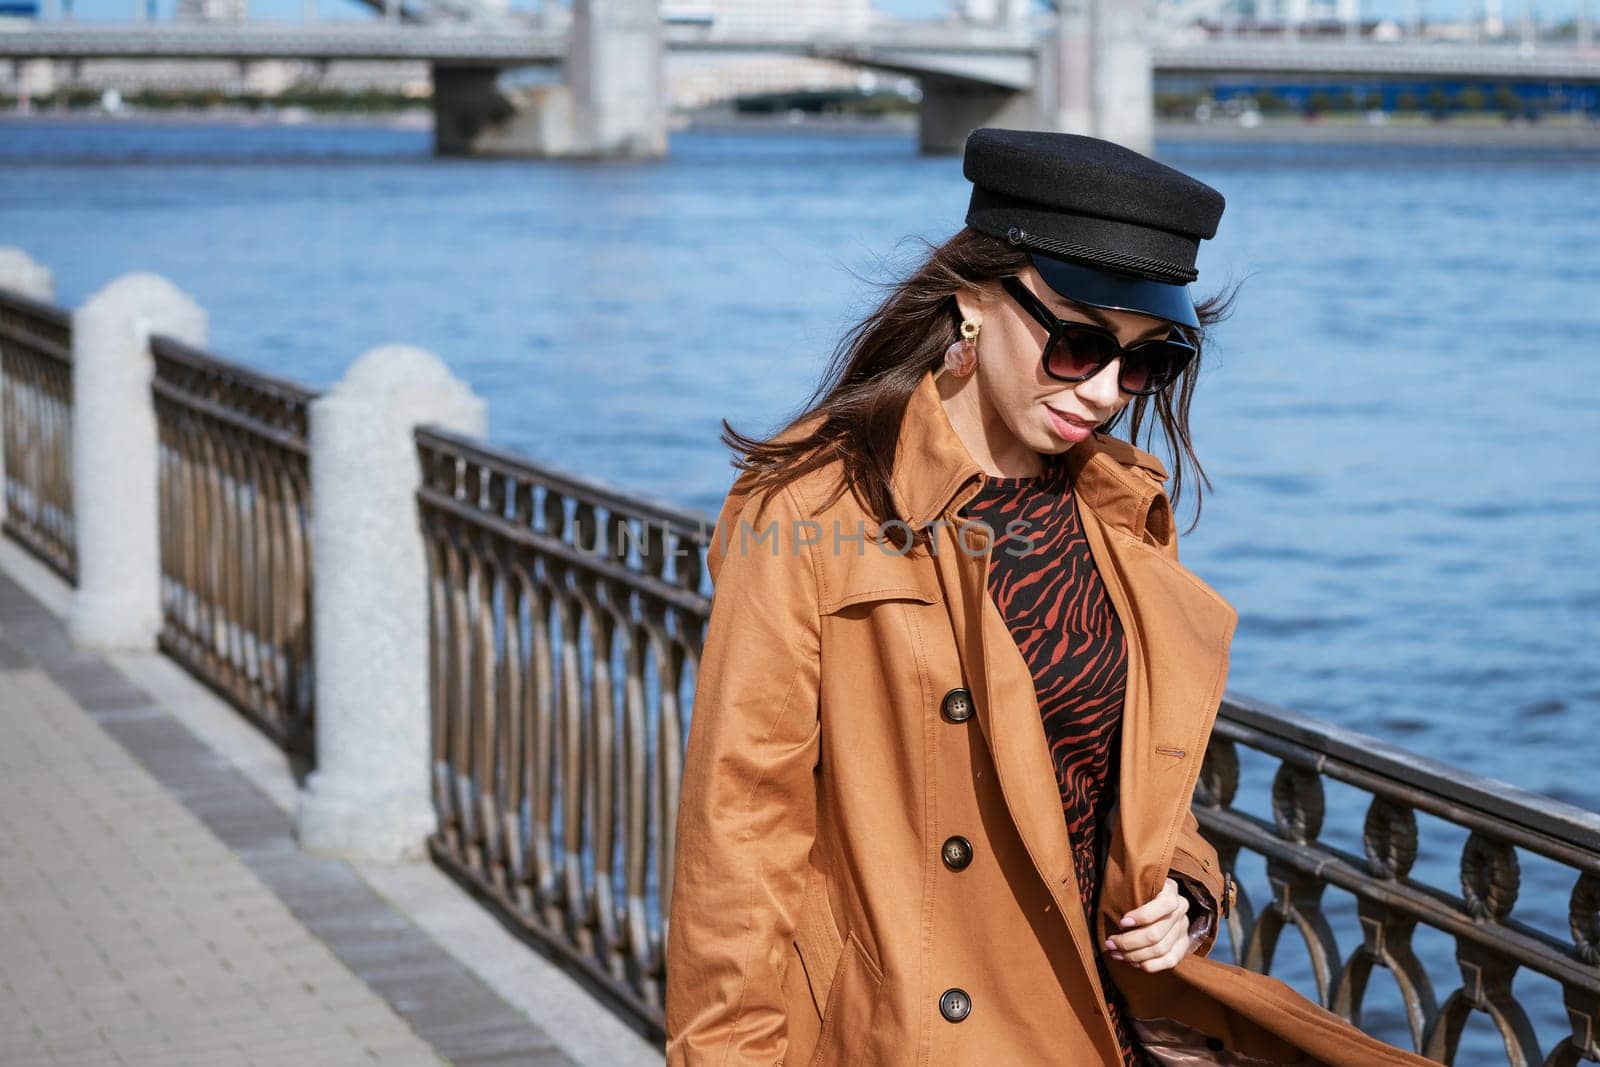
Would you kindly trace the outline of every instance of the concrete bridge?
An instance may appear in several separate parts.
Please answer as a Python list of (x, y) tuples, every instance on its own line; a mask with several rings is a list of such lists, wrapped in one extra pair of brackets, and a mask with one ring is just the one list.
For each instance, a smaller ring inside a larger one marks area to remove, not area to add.
[[(396, 7), (378, 23), (91, 24), (41, 23), (0, 34), (0, 58), (24, 60), (109, 58), (266, 60), (289, 59), (427, 60), (434, 70), (435, 149), (442, 154), (626, 157), (657, 157), (666, 151), (662, 61), (666, 52), (774, 53), (826, 58), (920, 79), (919, 143), (924, 153), (958, 152), (969, 130), (984, 124), (1059, 130), (1105, 137), (1149, 153), (1153, 137), (1153, 73), (1600, 82), (1600, 51), (1588, 46), (1588, 19), (1581, 19), (1578, 45), (1430, 43), (1377, 41), (1351, 33), (1342, 40), (1258, 38), (1167, 43), (1170, 27), (1149, 28), (1141, 0), (1066, 0), (1056, 12), (1032, 25), (897, 24), (849, 34), (728, 30), (662, 20), (654, 0), (578, 0), (570, 27), (551, 28), (513, 16), (407, 25)], [(504, 87), (500, 71), (531, 66), (562, 68), (565, 78), (546, 85)]]

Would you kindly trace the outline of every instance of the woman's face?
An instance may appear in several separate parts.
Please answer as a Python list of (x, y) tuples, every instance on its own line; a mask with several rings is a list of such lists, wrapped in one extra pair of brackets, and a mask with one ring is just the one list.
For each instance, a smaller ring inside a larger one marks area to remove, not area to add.
[[(963, 290), (956, 295), (963, 317), (980, 321), (974, 381), (993, 418), (997, 417), (1022, 444), (1039, 453), (1061, 453), (1088, 437), (1093, 428), (1114, 417), (1132, 397), (1118, 386), (1122, 360), (1118, 357), (1089, 379), (1078, 383), (1061, 382), (1044, 373), (1041, 356), (1048, 332), (1008, 294), (996, 284), (992, 288)], [(1073, 303), (1050, 289), (1030, 264), (1017, 277), (1040, 298), (1053, 314), (1066, 321), (1097, 323), (1112, 331), (1124, 346), (1149, 338), (1167, 336), (1173, 325), (1167, 320), (1137, 312), (1097, 308)]]

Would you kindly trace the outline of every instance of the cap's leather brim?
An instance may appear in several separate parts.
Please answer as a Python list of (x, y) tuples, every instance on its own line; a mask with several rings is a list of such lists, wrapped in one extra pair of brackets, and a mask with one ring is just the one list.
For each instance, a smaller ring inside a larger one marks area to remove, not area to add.
[(1192, 327), (1200, 326), (1187, 285), (1167, 283), (1089, 267), (1037, 252), (1029, 252), (1030, 259), (1044, 282), (1059, 295), (1092, 306), (1143, 313)]

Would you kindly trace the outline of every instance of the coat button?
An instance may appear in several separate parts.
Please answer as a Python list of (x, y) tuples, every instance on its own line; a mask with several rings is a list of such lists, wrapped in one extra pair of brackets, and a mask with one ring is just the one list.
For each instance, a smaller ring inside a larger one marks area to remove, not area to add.
[(973, 706), (970, 693), (965, 688), (953, 688), (945, 695), (942, 702), (942, 714), (946, 720), (956, 723), (964, 722), (971, 718), (973, 713)]
[(971, 1001), (966, 991), (959, 988), (949, 988), (940, 997), (940, 1012), (945, 1019), (952, 1022), (959, 1022), (965, 1019), (971, 1011)]
[(971, 863), (973, 856), (973, 850), (969, 841), (964, 837), (957, 835), (947, 838), (944, 842), (942, 848), (942, 857), (946, 866), (952, 870), (958, 871), (964, 869)]

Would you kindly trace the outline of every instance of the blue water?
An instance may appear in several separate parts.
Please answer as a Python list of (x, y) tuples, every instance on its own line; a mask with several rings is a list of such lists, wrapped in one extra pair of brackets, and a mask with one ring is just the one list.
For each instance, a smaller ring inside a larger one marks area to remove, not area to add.
[[(1199, 293), (1243, 277), (1238, 303), (1207, 353), (1194, 414), (1195, 441), (1212, 483), (1199, 528), (1182, 540), (1183, 560), (1240, 608), (1229, 689), (1317, 715), (1474, 771), (1591, 808), (1600, 808), (1600, 534), (1600, 152), (1383, 147), (1158, 145), (1157, 155), (1222, 190), (1229, 203), (1217, 238), (1201, 246)], [(58, 300), (73, 305), (126, 270), (165, 274), (207, 308), (216, 352), (324, 387), (366, 348), (399, 341), (431, 348), (488, 400), (496, 442), (647, 495), (712, 512), (733, 476), (716, 436), (723, 416), (744, 431), (775, 428), (810, 391), (840, 333), (871, 306), (873, 286), (959, 227), (969, 191), (955, 158), (919, 158), (908, 135), (678, 133), (667, 161), (617, 164), (431, 159), (426, 131), (347, 128), (9, 122), (0, 125), (0, 243), (19, 245), (55, 270)], [(1561, 934), (1570, 880), (1528, 861), (1519, 917)], [(1558, 992), (1550, 982), (1517, 980), (1546, 1046), (1564, 1031)], [(1420, 872), (1450, 888), (1460, 841), (1427, 824)], [(1331, 790), (1328, 837), (1358, 850), (1360, 798)], [(1458, 984), (1447, 939), (1418, 936), (1441, 999)], [(1458, 1062), (1490, 1062), (1499, 1039), (1478, 1019)], [(1285, 975), (1304, 985), (1303, 955), (1285, 947)], [(1347, 952), (1355, 930), (1346, 908), (1336, 927)], [(1264, 765), (1247, 788), (1259, 800), (1271, 777)], [(1375, 1007), (1369, 1023), (1392, 1028), (1394, 1016)]]

